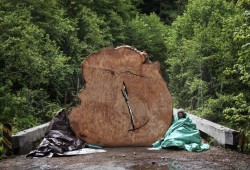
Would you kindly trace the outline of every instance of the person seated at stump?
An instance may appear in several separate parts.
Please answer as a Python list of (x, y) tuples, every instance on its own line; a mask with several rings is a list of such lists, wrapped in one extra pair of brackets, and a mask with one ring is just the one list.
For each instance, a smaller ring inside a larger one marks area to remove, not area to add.
[(185, 110), (181, 108), (176, 111), (175, 109), (174, 111), (173, 116), (173, 121), (171, 125), (165, 134), (161, 139), (157, 141), (152, 144), (153, 148), (173, 148), (185, 149), (185, 150), (198, 152), (208, 150), (209, 148), (209, 144), (204, 144), (202, 143), (202, 139), (200, 136), (199, 130), (196, 127), (196, 126), (189, 117), (187, 113), (184, 111)]

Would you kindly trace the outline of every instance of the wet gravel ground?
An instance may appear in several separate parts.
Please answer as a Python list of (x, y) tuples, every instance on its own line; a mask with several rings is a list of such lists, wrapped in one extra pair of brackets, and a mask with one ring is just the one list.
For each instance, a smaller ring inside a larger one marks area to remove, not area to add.
[(198, 169), (213, 170), (217, 169), (222, 170), (250, 170), (250, 154), (244, 154), (219, 147), (212, 147), (207, 151), (197, 153), (195, 152), (190, 152), (183, 150), (177, 150), (167, 149), (155, 151), (156, 150), (149, 150), (145, 147), (126, 147), (124, 148), (103, 148), (108, 152), (100, 153), (94, 153), (83, 155), (58, 157), (46, 158), (48, 157), (31, 159), (24, 156), (26, 155), (16, 156), (11, 158), (0, 160), (0, 169), (3, 170), (7, 169), (16, 170), (26, 170), (63, 169), (69, 169), (73, 170), (78, 169), (88, 169), (93, 170), (97, 169), (108, 170), (112, 169), (119, 170), (129, 169), (132, 170), (173, 170), (180, 169), (189, 170)]

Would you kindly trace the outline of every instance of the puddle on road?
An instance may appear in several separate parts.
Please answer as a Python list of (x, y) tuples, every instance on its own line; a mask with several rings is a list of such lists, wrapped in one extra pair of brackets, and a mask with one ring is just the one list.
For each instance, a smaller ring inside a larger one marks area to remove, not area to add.
[(141, 164), (137, 165), (134, 165), (128, 168), (131, 170), (179, 170), (180, 168), (179, 166), (173, 163), (171, 163), (166, 165), (153, 164), (149, 164), (139, 165)]

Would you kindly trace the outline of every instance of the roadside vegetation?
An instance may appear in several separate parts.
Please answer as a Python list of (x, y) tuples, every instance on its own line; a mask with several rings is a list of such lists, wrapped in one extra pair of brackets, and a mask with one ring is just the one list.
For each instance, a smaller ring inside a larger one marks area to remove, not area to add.
[[(82, 78), (80, 63), (89, 55), (107, 46), (131, 45), (141, 51), (146, 51), (152, 61), (159, 61), (161, 65), (161, 70), (174, 100), (174, 106), (177, 108), (181, 107), (192, 113), (237, 130), (244, 129), (250, 142), (250, 44), (250, 4), (249, 0), (232, 1), (228, 0), (190, 0), (163, 1), (131, 0), (122, 1), (108, 0), (95, 0), (87, 1), (65, 0), (0, 0), (0, 123), (11, 123), (14, 133), (49, 121), (61, 107), (69, 109), (77, 104), (77, 94), (84, 85)], [(0, 145), (0, 156), (2, 148)]]

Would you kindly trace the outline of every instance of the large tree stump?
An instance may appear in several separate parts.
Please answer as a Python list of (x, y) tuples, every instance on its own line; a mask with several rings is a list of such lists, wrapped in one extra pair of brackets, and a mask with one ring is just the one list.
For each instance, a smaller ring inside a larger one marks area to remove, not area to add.
[[(72, 109), (69, 115), (70, 125), (75, 134), (80, 138), (88, 143), (104, 146), (149, 146), (164, 135), (171, 123), (172, 119), (172, 99), (165, 82), (160, 73), (160, 66), (158, 62), (151, 63), (148, 59), (147, 54), (136, 50), (128, 46), (123, 46), (115, 48), (109, 47), (102, 50), (89, 56), (82, 62), (83, 76), (86, 83), (84, 89), (80, 92), (79, 97), (82, 104)], [(128, 102), (127, 104), (122, 91), (125, 92), (124, 83), (128, 94)]]

